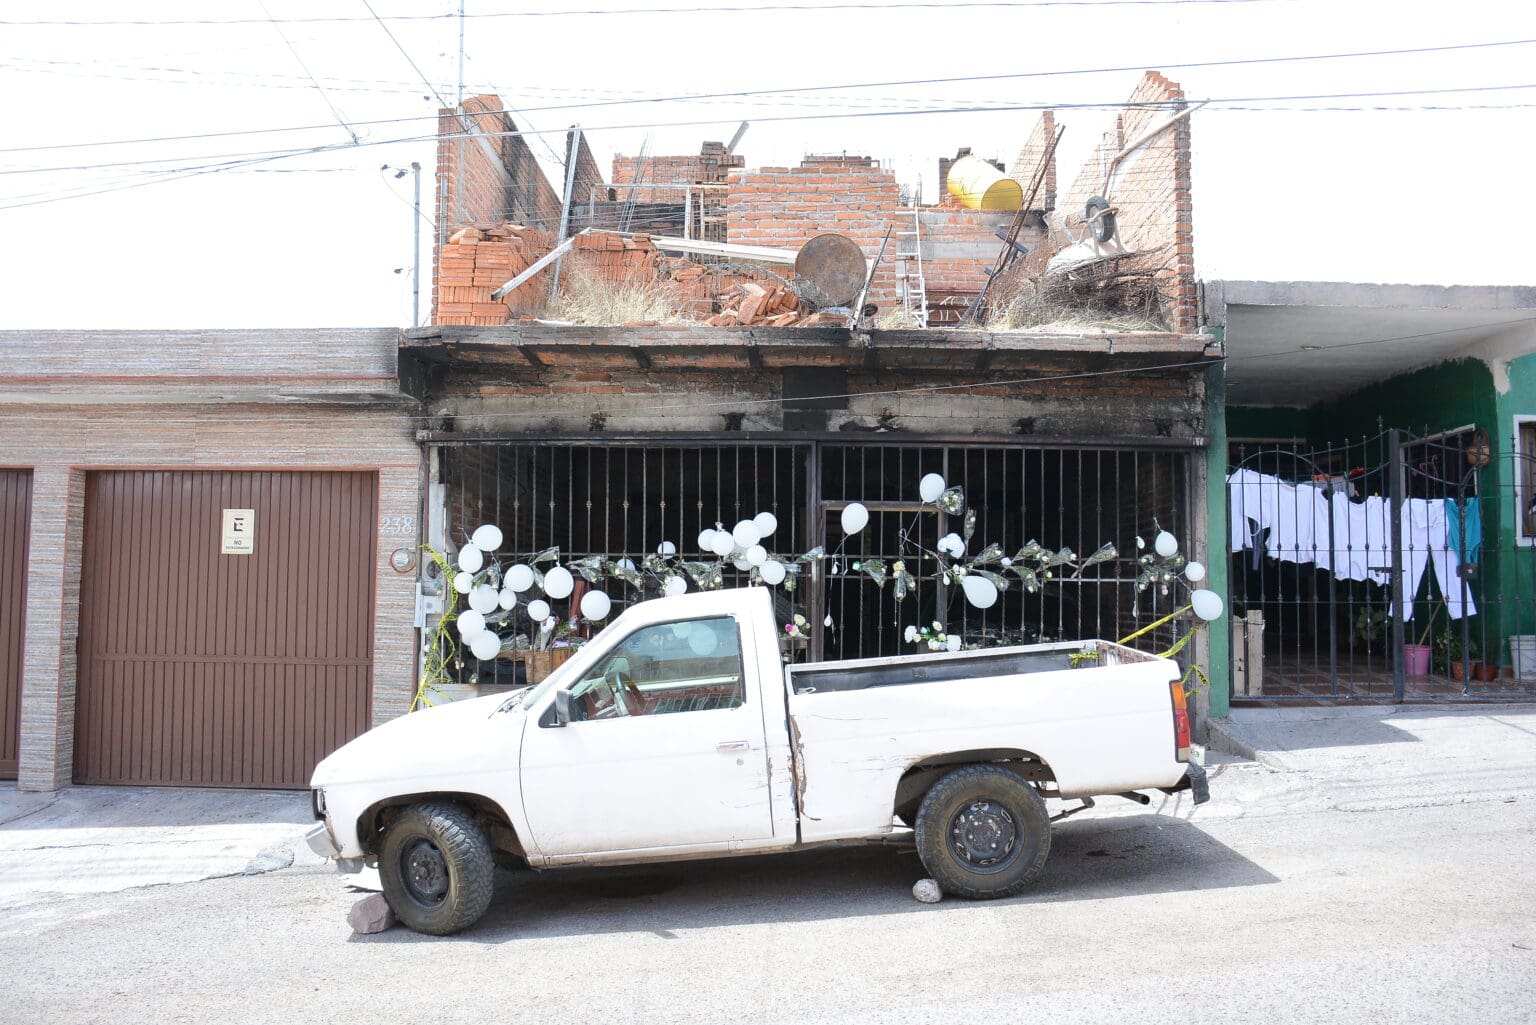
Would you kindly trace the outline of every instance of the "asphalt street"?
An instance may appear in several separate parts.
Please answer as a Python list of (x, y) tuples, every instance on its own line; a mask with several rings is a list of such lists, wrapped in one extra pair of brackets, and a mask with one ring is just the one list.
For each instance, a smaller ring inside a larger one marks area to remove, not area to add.
[[(909, 889), (924, 873), (910, 851), (881, 847), (564, 875), (502, 872), (491, 913), (462, 936), (434, 940), (398, 928), (375, 936), (352, 936), (344, 920), (359, 883), (301, 856), (288, 867), (82, 894), (39, 886), (0, 900), (1, 1022), (383, 1022), (433, 1020), (548, 1022), (1195, 1022), (1536, 1022), (1536, 710), (1375, 710), (1347, 724), (1338, 713), (1234, 722), (1261, 761), (1228, 760), (1213, 767), (1213, 802), (1194, 810), (1181, 798), (1147, 809), (1118, 801), (1059, 824), (1045, 877), (1026, 895), (1002, 902), (918, 904)], [(27, 849), (25, 817), (0, 824), (0, 867), (39, 864)]]

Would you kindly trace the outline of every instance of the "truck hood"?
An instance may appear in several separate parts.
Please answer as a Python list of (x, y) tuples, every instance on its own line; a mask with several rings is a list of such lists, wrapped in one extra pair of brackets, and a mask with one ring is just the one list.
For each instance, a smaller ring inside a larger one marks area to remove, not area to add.
[(454, 771), (476, 764), (485, 749), (493, 749), (498, 761), (512, 756), (514, 764), (524, 715), (516, 696), (500, 695), (451, 702), (401, 716), (364, 733), (333, 752), (318, 764), (311, 778), (312, 788), (357, 782), (426, 777)]

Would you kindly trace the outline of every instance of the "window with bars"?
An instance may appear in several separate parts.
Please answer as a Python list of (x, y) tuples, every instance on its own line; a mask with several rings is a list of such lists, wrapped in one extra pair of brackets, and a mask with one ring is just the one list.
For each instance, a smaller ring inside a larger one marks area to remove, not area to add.
[[(773, 590), (780, 620), (803, 616), (807, 630), (787, 651), (795, 659), (851, 659), (914, 651), (905, 628), (937, 623), (971, 643), (1029, 643), (1041, 639), (1115, 638), (1145, 623), (1167, 599), (1135, 592), (1137, 536), (1150, 538), (1159, 526), (1190, 542), (1188, 451), (1183, 448), (1072, 447), (1046, 444), (925, 442), (914, 438), (893, 439), (676, 442), (657, 438), (594, 441), (584, 438), (470, 441), (438, 444), (441, 481), (446, 485), (449, 531), (459, 544), (481, 523), (495, 523), (504, 533), (503, 553), (532, 553), (558, 546), (564, 561), (593, 554), (640, 563), (668, 541), (687, 559), (715, 561), (697, 550), (699, 532), (771, 511), (779, 526), (762, 544), (786, 561), (820, 546), (827, 558), (800, 564), (794, 591)], [(1010, 556), (1030, 541), (1085, 556), (1109, 542), (1121, 556), (1028, 594), (1016, 579), (991, 609), (976, 609), (942, 580), (935, 554), (939, 537), (963, 530), (963, 518), (919, 501), (916, 483), (929, 472), (964, 490), (967, 506), (977, 512), (970, 554), (995, 541)], [(888, 580), (883, 587), (856, 568), (869, 559), (903, 563), (918, 584), (903, 601)], [(647, 578), (637, 589), (616, 582), (608, 589), (616, 611), (633, 601), (660, 595), (662, 580)], [(853, 501), (869, 509), (868, 525), (845, 537), (839, 515)], [(745, 586), (750, 574), (724, 562), (723, 586)]]

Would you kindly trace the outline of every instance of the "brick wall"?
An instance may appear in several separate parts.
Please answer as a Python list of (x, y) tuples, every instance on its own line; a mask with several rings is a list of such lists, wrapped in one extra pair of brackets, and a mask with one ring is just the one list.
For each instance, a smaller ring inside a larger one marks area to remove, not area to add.
[[(439, 259), (442, 247), (452, 232), (467, 225), (494, 224), (511, 221), (554, 233), (558, 228), (562, 203), (523, 137), (510, 134), (518, 129), (504, 110), (499, 96), (485, 95), (464, 100), (462, 117), (452, 109), (439, 110), (436, 219), (438, 244), (434, 248), (432, 306), (434, 322), (439, 317), (441, 273)], [(479, 133), (466, 138), (466, 121)]]
[(1103, 170), (1127, 142), (1135, 141), (1144, 131), (1161, 123), (1182, 108), (1184, 93), (1179, 86), (1153, 70), (1145, 74), (1114, 123), (1081, 170), (1061, 206), (1069, 226), (1081, 237), (1084, 205), (1089, 197), (1103, 194), (1115, 207), (1120, 240), (1127, 249), (1146, 254), (1136, 264), (1143, 269), (1155, 270), (1170, 326), (1174, 331), (1191, 332), (1198, 330), (1198, 306), (1194, 271), (1189, 119), (1183, 119), (1123, 159), (1105, 188)]
[[(1042, 112), (1009, 169), (1009, 175), (1021, 184), (1027, 201), (1030, 186), (1042, 160), (1056, 133), (1055, 112), (1047, 110)], [(1031, 205), (1032, 209), (1050, 211), (1055, 208), (1057, 196), (1057, 164), (1053, 153), (1037, 195)]]
[[(733, 243), (795, 249), (822, 231), (844, 234), (859, 244), (867, 259), (874, 259), (889, 228), (892, 236), (872, 284), (869, 299), (885, 311), (899, 305), (897, 284), (902, 268), (897, 255), (903, 232), (914, 230), (914, 209), (901, 205), (899, 185), (893, 173), (866, 157), (808, 157), (796, 168), (765, 168), (733, 174), (727, 205), (728, 240)], [(922, 207), (923, 271), (929, 293), (944, 291), (979, 291), (1002, 245), (994, 234), (1012, 215), (958, 208)], [(1030, 246), (1038, 233), (1030, 232), (1020, 240)]]
[[(80, 556), (85, 474), (92, 469), (354, 469), (379, 475), (379, 514), (421, 523), (421, 453), (414, 440), (414, 425), (394, 398), (397, 330), (144, 332), (0, 332), (0, 363), (10, 370), (0, 411), (0, 466), (32, 468), (34, 481), (24, 657), (20, 787), (49, 791), (70, 783), (72, 769)], [(379, 534), (375, 561), (373, 718), (376, 724), (406, 712), (415, 682), (414, 576), (393, 572), (387, 560), (395, 547), (415, 547), (424, 537)], [(319, 401), (325, 395), (382, 394), (385, 399), (351, 406)], [(214, 394), (239, 401), (214, 401)]]
[[(744, 168), (743, 156), (726, 153), (721, 142), (705, 142), (698, 155), (656, 155), (643, 158), (616, 154), (613, 161), (612, 179), (615, 184), (631, 184), (680, 185), (724, 182), (732, 171)], [(638, 203), (682, 203), (684, 190), (675, 188), (618, 190), (615, 198), (623, 202), (633, 190)]]
[[(849, 397), (845, 407), (828, 412), (828, 430), (990, 435), (1189, 437), (1203, 431), (1203, 391), (1199, 374), (1168, 372), (1042, 382), (1022, 389), (1016, 382), (1017, 371), (957, 374), (936, 369), (931, 371), (850, 372), (840, 386)], [(773, 431), (784, 429), (783, 374), (778, 370), (742, 368), (736, 358), (719, 357), (712, 366), (707, 357), (688, 368), (639, 370), (631, 366), (558, 365), (488, 380), (486, 373), (450, 375), (431, 409), (462, 431), (504, 433), (512, 423), (518, 432)], [(933, 386), (976, 385), (935, 392)]]

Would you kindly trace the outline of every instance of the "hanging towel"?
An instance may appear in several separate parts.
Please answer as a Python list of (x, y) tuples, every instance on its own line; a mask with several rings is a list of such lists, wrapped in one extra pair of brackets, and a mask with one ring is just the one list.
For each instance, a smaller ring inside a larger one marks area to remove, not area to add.
[[(1463, 563), (1476, 564), (1479, 560), (1482, 538), (1480, 500), (1475, 497), (1467, 500), (1464, 510), (1457, 502), (1450, 500), (1445, 501), (1445, 514), (1449, 546)], [(1462, 551), (1464, 538), (1466, 551)]]

